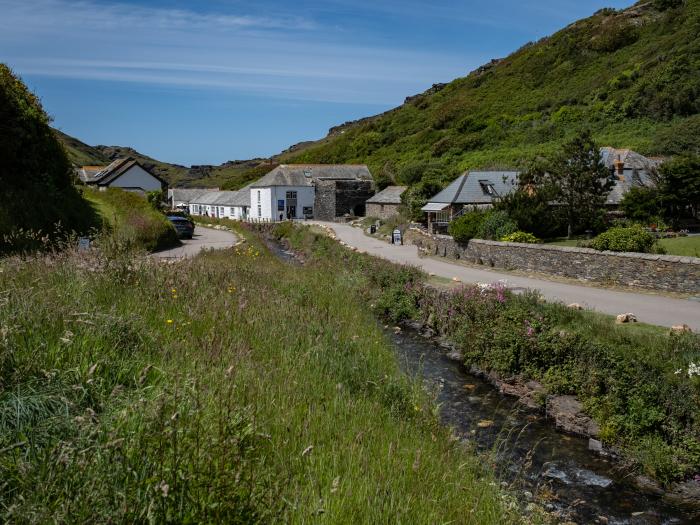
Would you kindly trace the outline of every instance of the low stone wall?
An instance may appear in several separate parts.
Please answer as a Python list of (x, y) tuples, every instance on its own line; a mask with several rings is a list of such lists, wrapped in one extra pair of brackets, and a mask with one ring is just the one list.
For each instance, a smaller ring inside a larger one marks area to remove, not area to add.
[(692, 294), (700, 294), (700, 258), (633, 253), (601, 252), (592, 249), (478, 240), (472, 240), (466, 245), (456, 243), (450, 236), (432, 235), (414, 228), (406, 232), (405, 240), (427, 254), (462, 260), (470, 263), (511, 270), (531, 271), (587, 281), (615, 284), (625, 286)]

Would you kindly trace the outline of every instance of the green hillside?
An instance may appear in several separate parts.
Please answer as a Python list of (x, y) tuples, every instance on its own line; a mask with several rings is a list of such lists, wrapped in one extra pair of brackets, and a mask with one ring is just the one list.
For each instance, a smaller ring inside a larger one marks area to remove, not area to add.
[(0, 181), (3, 197), (0, 201), (0, 253), (36, 248), (51, 242), (72, 231), (83, 232), (98, 224), (97, 217), (94, 211), (74, 187), (71, 165), (64, 151), (49, 125), (50, 120), (37, 97), (29, 91), (24, 83), (4, 64), (0, 63), (0, 166)]
[(700, 147), (700, 0), (654, 0), (622, 10), (605, 9), (538, 42), (526, 45), (505, 59), (498, 60), (446, 85), (437, 85), (421, 95), (408, 98), (403, 106), (384, 114), (334, 128), (326, 139), (281, 155), (285, 162), (368, 163), (376, 177), (412, 185), (428, 174), (444, 182), (465, 169), (519, 167), (538, 154), (551, 152), (583, 127), (590, 128), (599, 144), (632, 148), (648, 155), (668, 155)]

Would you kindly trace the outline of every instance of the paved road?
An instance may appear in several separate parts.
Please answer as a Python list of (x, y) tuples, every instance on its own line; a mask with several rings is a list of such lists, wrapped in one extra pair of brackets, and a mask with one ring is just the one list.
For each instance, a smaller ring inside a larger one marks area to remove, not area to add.
[(634, 313), (641, 322), (663, 326), (686, 324), (696, 331), (700, 331), (700, 302), (654, 295), (628, 292), (542, 280), (464, 266), (430, 258), (419, 258), (416, 246), (395, 246), (378, 239), (369, 237), (360, 229), (345, 224), (327, 223), (318, 223), (333, 228), (339, 240), (368, 253), (396, 262), (420, 267), (426, 272), (450, 279), (456, 277), (466, 283), (491, 283), (501, 280), (507, 281), (508, 287), (518, 289), (537, 289), (548, 301), (559, 301), (566, 304), (577, 303), (587, 308), (611, 315), (630, 312)]
[(202, 249), (221, 249), (228, 248), (234, 245), (238, 239), (236, 235), (226, 231), (218, 230), (196, 226), (193, 239), (189, 240), (182, 240), (182, 246), (158, 252), (151, 254), (155, 257), (166, 260), (171, 259), (181, 259), (196, 256)]

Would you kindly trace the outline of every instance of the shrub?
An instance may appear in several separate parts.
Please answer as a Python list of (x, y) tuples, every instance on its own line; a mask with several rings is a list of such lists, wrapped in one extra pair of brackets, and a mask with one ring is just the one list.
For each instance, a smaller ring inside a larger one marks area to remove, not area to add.
[(497, 240), (507, 235), (509, 235), (518, 231), (518, 227), (515, 221), (509, 217), (508, 213), (504, 211), (493, 211), (487, 213), (481, 225), (477, 234), (477, 238), (492, 240)]
[(632, 220), (646, 223), (650, 222), (652, 217), (662, 214), (662, 206), (659, 191), (655, 188), (634, 186), (624, 196), (620, 205), (626, 217)]
[(521, 231), (517, 231), (510, 234), (503, 236), (500, 240), (504, 242), (524, 243), (529, 244), (535, 244), (543, 242), (535, 236), (533, 234)]
[(474, 211), (468, 212), (451, 222), (448, 229), (450, 235), (459, 243), (466, 243), (473, 238), (477, 236), (483, 223), (487, 216), (487, 213), (475, 209)]
[(636, 225), (629, 227), (614, 227), (596, 237), (590, 244), (591, 248), (601, 251), (632, 252), (649, 253), (652, 249), (655, 243), (655, 238), (641, 226)]

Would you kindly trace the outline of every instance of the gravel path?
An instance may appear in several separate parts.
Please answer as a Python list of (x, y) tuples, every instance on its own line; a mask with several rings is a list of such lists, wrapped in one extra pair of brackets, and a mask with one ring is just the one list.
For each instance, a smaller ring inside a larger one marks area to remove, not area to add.
[(166, 260), (176, 260), (196, 256), (202, 249), (223, 249), (231, 247), (238, 241), (238, 237), (231, 232), (196, 226), (193, 239), (189, 240), (182, 239), (182, 246), (158, 252), (151, 254), (155, 257)]

